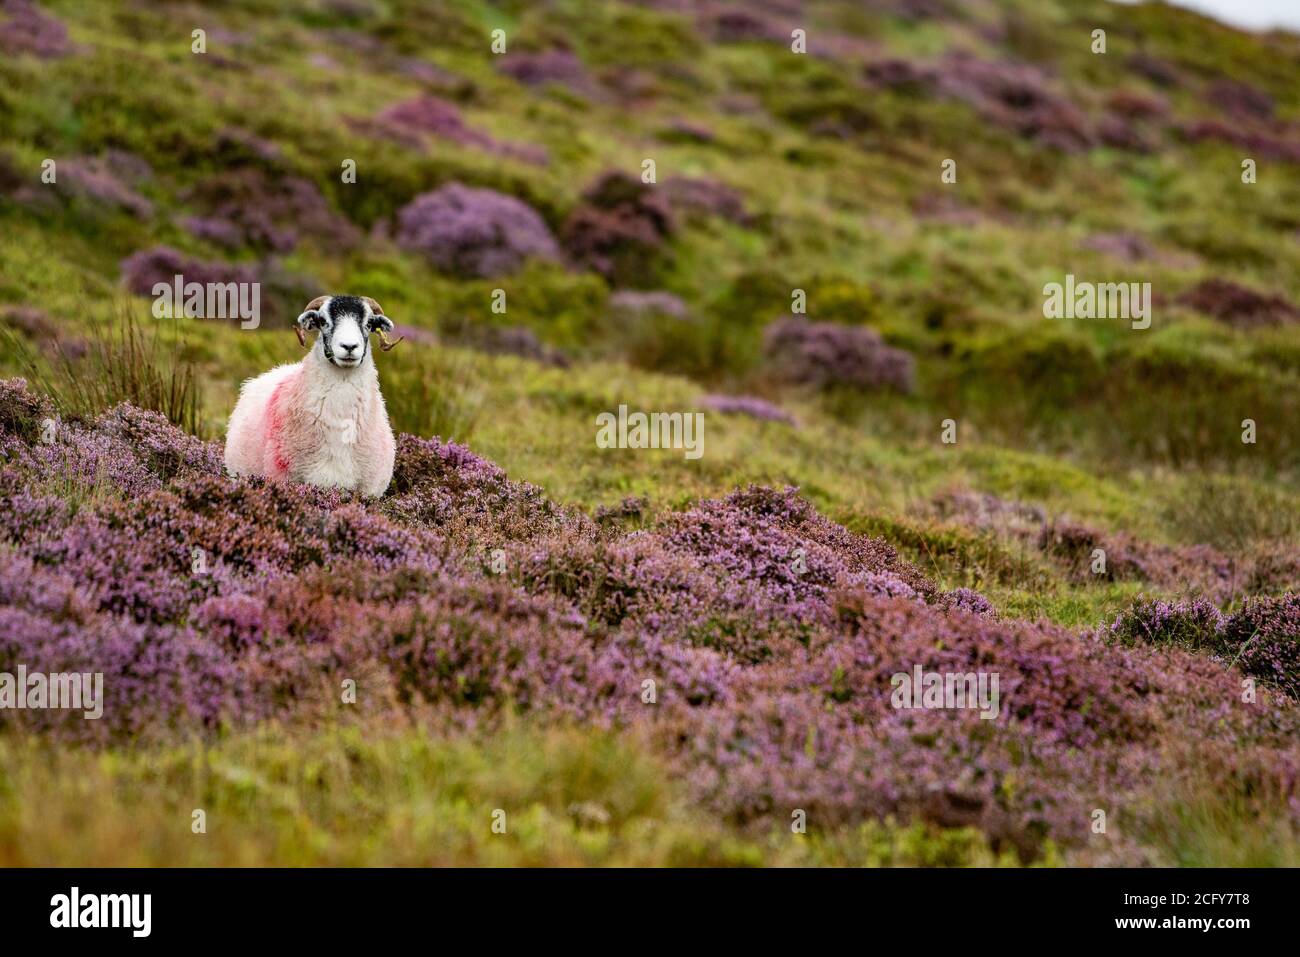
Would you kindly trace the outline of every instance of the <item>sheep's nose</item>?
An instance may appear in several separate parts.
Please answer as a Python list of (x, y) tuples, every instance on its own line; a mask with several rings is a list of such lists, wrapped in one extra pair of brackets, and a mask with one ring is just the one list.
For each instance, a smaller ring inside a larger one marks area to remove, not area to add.
[(356, 344), (345, 343), (340, 345), (344, 351), (350, 355), (356, 351), (360, 346)]

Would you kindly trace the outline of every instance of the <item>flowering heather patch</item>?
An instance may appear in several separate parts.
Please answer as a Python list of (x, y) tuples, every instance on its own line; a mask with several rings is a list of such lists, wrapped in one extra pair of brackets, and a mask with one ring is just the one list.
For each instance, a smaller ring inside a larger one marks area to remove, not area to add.
[(1107, 146), (1144, 154), (1154, 152), (1156, 143), (1150, 131), (1132, 119), (1115, 113), (1108, 113), (1099, 120), (1096, 127), (1096, 136), (1101, 143)]
[(117, 154), (119, 156), (76, 157), (62, 161), (60, 165), (61, 183), (67, 183), (72, 193), (86, 198), (99, 205), (122, 210), (139, 219), (147, 219), (153, 215), (153, 204), (134, 190), (124, 179), (123, 170), (133, 179), (140, 179), (148, 175), (148, 165), (144, 164), (142, 169), (135, 164), (144, 162), (128, 155)]
[(600, 74), (601, 87), (611, 95), (617, 104), (626, 109), (634, 109), (655, 103), (662, 95), (662, 82), (658, 74), (648, 69), (618, 64), (601, 68)]
[(1281, 597), (1264, 597), (1248, 599), (1242, 609), (1228, 619), (1222, 631), (1223, 654), (1236, 661), (1243, 672), (1270, 682), (1295, 699), (1300, 699), (1300, 594), (1289, 594)]
[(1215, 605), (1203, 599), (1170, 602), (1156, 599), (1144, 598), (1137, 601), (1110, 625), (1109, 636), (1125, 643), (1147, 642), (1152, 643), (1175, 643), (1191, 649), (1214, 649), (1226, 622), (1224, 615)]
[(939, 21), (952, 18), (954, 14), (953, 6), (949, 0), (892, 0), (889, 6), (899, 17), (913, 22), (934, 21)]
[(73, 50), (66, 28), (60, 20), (42, 10), (32, 0), (5, 0), (0, 6), (0, 50), (7, 55), (17, 55), (28, 54), (41, 59), (53, 59), (69, 55)]
[(152, 295), (155, 284), (162, 283), (172, 286), (175, 275), (182, 275), (187, 283), (249, 283), (257, 280), (256, 272), (250, 265), (199, 260), (168, 246), (157, 246), (136, 252), (121, 262), (123, 283), (129, 291), (142, 295)]
[(1037, 546), (1044, 552), (1069, 564), (1079, 578), (1086, 579), (1090, 573), (1094, 552), (1100, 549), (1105, 552), (1106, 570), (1104, 575), (1108, 580), (1146, 577), (1146, 569), (1140, 558), (1124, 546), (1124, 542), (1105, 540), (1098, 530), (1065, 520), (1058, 520), (1042, 525)]
[(1158, 57), (1145, 53), (1135, 53), (1127, 60), (1127, 65), (1137, 73), (1159, 86), (1169, 88), (1180, 85), (1180, 78), (1178, 70), (1169, 62)]
[(1036, 68), (1028, 65), (980, 59), (968, 56), (950, 56), (938, 65), (936, 85), (940, 93), (971, 104), (989, 121), (1029, 139), (1066, 152), (1080, 152), (1092, 145), (1093, 137), (1083, 113), (1075, 105), (1053, 90), (1044, 74)]
[(24, 379), (0, 380), (0, 434), (16, 437), (26, 443), (33, 442), (41, 432), (44, 420), (54, 415), (54, 404), (45, 396), (31, 390)]
[(1166, 98), (1156, 95), (1151, 95), (1130, 89), (1120, 89), (1111, 93), (1106, 100), (1107, 108), (1113, 113), (1126, 118), (1136, 120), (1162, 120), (1168, 118), (1170, 107)]
[(1228, 120), (1250, 119), (1264, 121), (1272, 119), (1276, 104), (1270, 95), (1248, 83), (1226, 78), (1219, 78), (1210, 84), (1205, 93), (1206, 100), (1222, 112)]
[(568, 357), (562, 352), (543, 343), (532, 329), (525, 326), (505, 326), (471, 325), (457, 338), (462, 342), (480, 351), (495, 355), (514, 355), (553, 367), (564, 368), (570, 364)]
[(958, 520), (979, 530), (999, 532), (1015, 538), (1037, 537), (1046, 519), (1046, 512), (1042, 507), (1031, 503), (1003, 499), (991, 494), (955, 489), (942, 492), (933, 497), (931, 504), (939, 517), (951, 520)]
[(539, 52), (509, 52), (498, 59), (498, 70), (530, 88), (553, 84), (560, 85), (581, 93), (589, 91), (592, 84), (589, 76), (581, 60), (569, 50), (552, 49)]
[(912, 388), (915, 362), (909, 353), (886, 345), (878, 331), (864, 326), (849, 326), (831, 322), (810, 322), (800, 318), (783, 318), (774, 322), (765, 330), (764, 347), (770, 362), (779, 377), (791, 382), (819, 387), (845, 386), (867, 390), (885, 388), (907, 393)]
[(309, 237), (328, 249), (349, 249), (360, 240), (360, 232), (353, 224), (333, 210), (314, 183), (299, 177), (271, 175), (256, 167), (244, 167), (223, 172), (204, 180), (188, 193), (187, 199), (205, 211), (205, 215), (186, 220), (194, 234), (233, 248), (247, 246), (260, 251), (286, 253), (294, 249), (302, 238)]
[(676, 224), (667, 199), (653, 187), (626, 173), (616, 171), (603, 174), (584, 195), (585, 201), (570, 213), (561, 231), (561, 241), (570, 258), (577, 264), (600, 274), (613, 283), (621, 285), (637, 283), (646, 278), (647, 270), (668, 238), (675, 232)]
[(559, 249), (545, 222), (537, 212), (517, 198), (490, 190), (450, 183), (434, 191), (419, 195), (398, 212), (396, 239), (404, 248), (423, 254), (437, 268), (459, 276), (492, 277), (514, 272), (529, 258), (558, 259)]
[(661, 186), (671, 208), (682, 210), (686, 215), (713, 216), (744, 226), (751, 225), (752, 219), (745, 211), (743, 198), (735, 189), (719, 181), (698, 177), (670, 177)]
[(513, 549), (519, 582), (530, 592), (547, 593), (571, 601), (583, 616), (614, 627), (629, 620), (657, 634), (668, 625), (681, 626), (688, 616), (694, 618), (721, 601), (718, 581), (710, 576), (688, 555), (667, 553), (656, 537), (641, 532), (623, 541), (607, 541), (597, 535), (594, 528), (578, 526)]
[[(1060, 566), (1069, 578), (1078, 583), (1125, 580), (1143, 581), (1172, 592), (1193, 592), (1215, 602), (1226, 603), (1246, 592), (1273, 591), (1300, 583), (1300, 567), (1283, 552), (1265, 552), (1252, 556), (1232, 557), (1208, 545), (1171, 545), (1149, 542), (1124, 533), (1110, 533), (1063, 518), (1050, 519), (1040, 506), (959, 490), (949, 490), (936, 495), (929, 505), (936, 517), (1032, 545)], [(1098, 550), (1105, 552), (1105, 566), (1098, 571), (1094, 568)]]
[(1272, 594), (1284, 591), (1300, 591), (1300, 548), (1293, 545), (1274, 545), (1257, 548), (1250, 563), (1249, 577), (1244, 589), (1248, 593)]
[(1146, 153), (1153, 152), (1158, 145), (1157, 134), (1167, 129), (1169, 117), (1169, 104), (1163, 97), (1151, 96), (1133, 90), (1121, 89), (1109, 95), (1106, 101), (1106, 111), (1097, 124), (1097, 135), (1101, 142), (1108, 146)]
[(382, 505), (385, 512), (403, 524), (424, 528), (447, 528), (501, 536), (501, 542), (524, 540), (555, 531), (578, 520), (545, 498), (538, 487), (509, 480), (502, 469), (461, 444), (400, 434), (397, 438), (397, 453), (392, 483)]
[(820, 516), (791, 487), (781, 491), (753, 486), (715, 502), (704, 502), (667, 520), (665, 545), (672, 552), (689, 555), (708, 567), (758, 588), (763, 601), (780, 605), (786, 614), (800, 621), (816, 620), (828, 612), (830, 590), (839, 587), (862, 587), (881, 583), (869, 576), (888, 574), (913, 590), (933, 594), (933, 588), (884, 541), (856, 536)]
[(737, 43), (751, 41), (787, 41), (791, 33), (781, 23), (766, 14), (739, 5), (713, 4), (702, 11), (701, 18), (705, 28), (713, 39), (721, 43)]
[(235, 127), (222, 128), (217, 134), (213, 148), (214, 158), (220, 162), (220, 166), (224, 168), (249, 165), (265, 167), (269, 169), (280, 169), (284, 163), (283, 152), (278, 145), (249, 131)]
[(1249, 598), (1237, 613), (1225, 617), (1215, 606), (1201, 599), (1173, 603), (1142, 598), (1112, 623), (1109, 635), (1122, 641), (1171, 642), (1196, 650), (1208, 651), (1223, 663), (1237, 666), (1243, 673), (1263, 680), (1293, 698), (1300, 698), (1300, 594)]
[(943, 194), (936, 195), (927, 193), (917, 197), (912, 206), (912, 213), (918, 220), (965, 227), (981, 225), (988, 217), (987, 213), (967, 205), (949, 195)]
[(619, 290), (610, 296), (609, 303), (611, 310), (635, 315), (654, 314), (664, 315), (681, 320), (688, 319), (690, 314), (688, 305), (680, 297), (666, 291)]
[(913, 60), (900, 58), (886, 58), (868, 62), (863, 70), (864, 77), (872, 84), (883, 88), (913, 93), (923, 92), (929, 89), (937, 77), (937, 70)]
[(471, 128), (464, 120), (455, 104), (436, 96), (426, 94), (416, 98), (395, 103), (382, 111), (375, 119), (375, 129), (409, 145), (420, 145), (422, 135), (429, 135), (499, 155), (510, 156), (534, 163), (544, 163), (546, 159), (545, 151), (536, 146), (502, 143), (486, 133)]
[(1300, 322), (1300, 310), (1281, 296), (1264, 294), (1225, 279), (1212, 278), (1204, 280), (1180, 297), (1179, 301), (1224, 322), (1239, 328), (1252, 328), (1262, 326), (1273, 326)]
[(1246, 150), (1250, 156), (1259, 159), (1274, 159), (1292, 163), (1300, 163), (1300, 140), (1278, 137), (1273, 132), (1237, 122), (1231, 122), (1215, 119), (1205, 119), (1182, 123), (1179, 128), (1181, 135), (1190, 142), (1196, 143), (1208, 141), (1226, 143)]
[(396, 70), (403, 75), (415, 80), (427, 88), (452, 92), (468, 88), (469, 84), (466, 79), (450, 71), (428, 62), (414, 57), (401, 57), (394, 64)]
[[(1172, 546), (1140, 541), (1124, 533), (1106, 534), (1096, 529), (1062, 519), (1044, 523), (1038, 534), (1037, 545), (1046, 555), (1062, 563), (1075, 581), (1084, 582), (1094, 579), (1112, 580), (1142, 580), (1173, 590), (1193, 589), (1208, 598), (1222, 602), (1230, 600), (1242, 587), (1244, 575), (1238, 562), (1208, 545)], [(1099, 573), (1092, 568), (1096, 550), (1105, 552), (1105, 569)]]
[(793, 425), (796, 421), (792, 415), (778, 406), (766, 400), (753, 396), (710, 394), (701, 398), (700, 405), (707, 409), (725, 414), (736, 414), (743, 415), (763, 421), (775, 421)]
[[(1271, 794), (1297, 798), (1295, 705), (1263, 687), (1257, 703), (1242, 705), (1237, 669), (1290, 689), (1300, 614), (1294, 597), (1251, 603), (1221, 626), (1216, 611), (1139, 610), (1157, 638), (1129, 626), (1134, 642), (1103, 641), (1046, 624), (999, 619), (983, 596), (966, 588), (943, 593), (882, 540), (856, 535), (822, 516), (794, 490), (751, 487), (650, 521), (644, 502), (628, 502), (612, 522), (562, 508), (462, 445), (400, 435), (392, 489), (377, 503), (336, 491), (222, 476), (220, 448), (179, 432), (159, 417), (122, 405), (88, 424), (62, 423), (50, 443), (40, 433), (52, 406), (18, 381), (0, 382), (0, 669), (102, 670), (106, 697), (103, 720), (88, 722), (41, 710), (0, 715), (53, 736), (96, 742), (276, 719), (326, 720), (337, 714), (339, 681), (357, 680), (364, 709), (429, 708), (454, 723), (486, 721), (506, 709), (646, 732), (695, 801), (741, 827), (767, 833), (800, 807), (822, 826), (895, 818), (978, 827), (995, 844), (1033, 860), (1046, 838), (1065, 848), (1086, 847), (1088, 811), (1097, 806), (1147, 806), (1156, 782), (1197, 781), (1250, 801), (1263, 774)], [(891, 706), (891, 676), (917, 667), (936, 672), (997, 672), (1002, 680), (998, 715), (989, 721), (973, 710), (903, 710)], [(1209, 656), (1167, 646), (1179, 614), (1219, 636)], [(1122, 861), (1143, 863), (1143, 848), (1119, 842), (1113, 852)]]
[(961, 610), (978, 615), (987, 616), (995, 614), (995, 610), (986, 597), (974, 589), (964, 588), (959, 588), (940, 594), (938, 602), (939, 606), (948, 609)]
[[(238, 249), (244, 240), (244, 235), (240, 227), (228, 219), (210, 217), (188, 216), (181, 219), (180, 223), (189, 233), (197, 238), (231, 250)], [(286, 249), (294, 244), (292, 238), (287, 238), (280, 243)]]
[(593, 518), (598, 524), (603, 525), (611, 524), (629, 520), (639, 520), (644, 517), (649, 506), (648, 500), (639, 496), (627, 496), (614, 506), (598, 506), (593, 514)]
[(56, 335), (57, 330), (44, 311), (34, 306), (9, 306), (0, 313), (0, 319), (8, 326), (30, 337), (41, 339), (53, 339)]
[[(1119, 649), (1081, 640), (1065, 630), (1017, 622), (999, 623), (964, 613), (943, 614), (909, 600), (871, 597), (844, 608), (834, 641), (814, 640), (806, 653), (746, 670), (741, 707), (711, 707), (704, 716), (672, 720), (664, 734), (686, 736), (687, 778), (708, 805), (737, 823), (787, 818), (791, 808), (804, 808), (812, 818), (846, 824), (860, 819), (860, 807), (952, 825), (976, 825), (994, 840), (1032, 858), (1043, 835), (1072, 845), (1091, 807), (1138, 798), (1150, 785), (1152, 773), (1196, 775), (1170, 755), (1203, 734), (1202, 748), (1229, 748), (1247, 726), (1295, 765), (1294, 746), (1266, 727), (1271, 719), (1295, 727), (1294, 712), (1270, 700), (1267, 720), (1239, 702), (1235, 681), (1216, 664), (1178, 652)], [(890, 676), (917, 665), (934, 672), (996, 671), (1002, 678), (1001, 718), (984, 722), (972, 710), (899, 710), (889, 707)], [(1141, 851), (1127, 848), (1130, 863)]]

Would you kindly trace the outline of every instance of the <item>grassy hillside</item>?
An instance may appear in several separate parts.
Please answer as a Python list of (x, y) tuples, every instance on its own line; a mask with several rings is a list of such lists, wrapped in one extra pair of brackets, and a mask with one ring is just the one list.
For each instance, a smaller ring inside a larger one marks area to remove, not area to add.
[[(428, 3), (381, 0), (155, 4), (0, 1), (0, 484), (0, 668), (104, 670), (109, 702), (103, 723), (0, 710), (0, 863), (959, 864), (963, 863), (1296, 864), (1300, 625), (1300, 36), (1244, 34), (1175, 7), (1102, 2)], [(378, 502), (221, 477), (219, 444), (241, 380), (302, 354), (290, 329), (306, 301), (332, 291), (378, 298), (407, 340), (376, 360), (400, 449), (393, 488)], [(1009, 711), (1000, 719), (889, 708), (890, 675), (916, 665), (999, 670)], [(597, 415), (630, 409), (704, 412), (704, 452), (597, 448)], [(1151, 321), (1045, 317), (1044, 285), (1078, 281), (1151, 283)], [(260, 283), (258, 327), (155, 309), (154, 282)]]

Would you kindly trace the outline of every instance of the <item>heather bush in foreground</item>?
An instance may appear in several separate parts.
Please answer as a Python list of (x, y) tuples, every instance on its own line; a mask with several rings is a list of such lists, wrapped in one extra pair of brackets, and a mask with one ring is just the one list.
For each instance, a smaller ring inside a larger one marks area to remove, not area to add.
[(1294, 698), (1300, 699), (1300, 595), (1248, 599), (1241, 611), (1229, 618), (1222, 631), (1223, 654), (1232, 654), (1243, 672), (1272, 683)]
[(1139, 600), (1112, 623), (1109, 635), (1126, 642), (1175, 643), (1192, 649), (1208, 651), (1220, 660), (1238, 666), (1244, 674), (1264, 680), (1294, 698), (1300, 698), (1300, 595), (1249, 598), (1238, 612), (1227, 617), (1205, 600), (1171, 602), (1149, 599)]
[(1223, 628), (1226, 619), (1216, 606), (1203, 600), (1173, 602), (1141, 597), (1111, 623), (1107, 636), (1124, 644), (1174, 644), (1193, 650), (1216, 650), (1218, 636)]
[[(1270, 690), (1294, 691), (1295, 597), (1250, 603), (1224, 625), (1207, 655), (1170, 644), (1172, 616), (1157, 608), (1129, 646), (1050, 625), (997, 618), (984, 596), (968, 589), (942, 591), (882, 540), (856, 535), (822, 516), (794, 490), (751, 487), (662, 516), (628, 528), (561, 507), (462, 445), (401, 435), (392, 489), (377, 503), (330, 491), (221, 476), (219, 449), (125, 405), (83, 425), (61, 424), (50, 442), (41, 431), (50, 405), (17, 382), (6, 382), (0, 447), (0, 670), (101, 670), (105, 684), (104, 718), (88, 722), (63, 712), (4, 712), (0, 717), (57, 738), (97, 742), (241, 728), (270, 719), (315, 725), (353, 714), (391, 721), (418, 712), (444, 728), (493, 727), (519, 713), (636, 735), (649, 743), (690, 799), (745, 835), (786, 827), (795, 808), (834, 834), (891, 820), (945, 828), (975, 828), (995, 851), (1033, 860), (1059, 847), (1109, 863), (1151, 860), (1135, 834), (1167, 786), (1214, 789), (1273, 813), (1296, 802), (1300, 768), (1295, 702)], [(1000, 697), (986, 718), (974, 709), (894, 708), (893, 675), (925, 671), (999, 675)], [(1133, 808), (1133, 825), (1100, 850), (1090, 844), (1088, 814), (1097, 806)], [(1242, 703), (1240, 673), (1264, 677), (1257, 702)], [(349, 679), (358, 685), (357, 704), (340, 705), (339, 687)], [(1235, 666), (1226, 654), (1251, 632)], [(1212, 611), (1193, 618), (1218, 627)]]

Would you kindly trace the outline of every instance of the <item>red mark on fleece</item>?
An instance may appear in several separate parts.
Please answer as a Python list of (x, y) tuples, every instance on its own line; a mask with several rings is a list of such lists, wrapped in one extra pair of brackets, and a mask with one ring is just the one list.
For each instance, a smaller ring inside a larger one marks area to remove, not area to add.
[(279, 383), (273, 391), (267, 405), (267, 422), (266, 435), (269, 478), (286, 478), (292, 466), (292, 462), (284, 448), (283, 444), (288, 405), (297, 391), (298, 375), (293, 375)]

